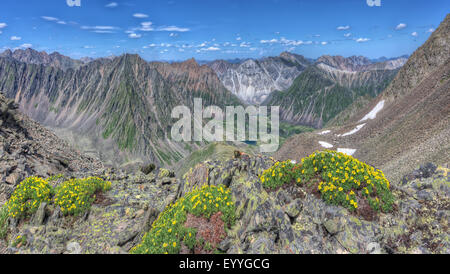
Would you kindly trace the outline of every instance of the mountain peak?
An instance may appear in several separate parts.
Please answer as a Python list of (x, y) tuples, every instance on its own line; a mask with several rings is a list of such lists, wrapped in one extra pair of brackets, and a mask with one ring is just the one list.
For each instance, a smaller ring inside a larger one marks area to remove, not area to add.
[(183, 65), (187, 67), (199, 67), (199, 65), (195, 59), (196, 58), (191, 58), (181, 63), (183, 64)]

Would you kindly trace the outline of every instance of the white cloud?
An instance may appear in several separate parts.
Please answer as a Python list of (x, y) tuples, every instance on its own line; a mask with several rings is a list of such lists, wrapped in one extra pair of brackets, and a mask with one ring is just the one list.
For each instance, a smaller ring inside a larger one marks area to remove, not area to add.
[(146, 18), (150, 17), (146, 14), (142, 13), (137, 13), (133, 14), (133, 17), (138, 18)]
[(206, 51), (217, 51), (221, 49), (217, 47), (209, 47), (207, 48), (203, 48), (199, 50)]
[(170, 32), (169, 37), (175, 37), (179, 35), (175, 33), (171, 33)]
[(95, 47), (93, 46), (86, 45), (82, 48), (87, 49), (92, 49)]
[(41, 16), (41, 18), (47, 21), (59, 21), (59, 19), (54, 17), (48, 16)]
[(114, 31), (104, 30), (94, 30), (91, 32), (102, 34), (108, 34), (115, 33)]
[(22, 39), (22, 38), (17, 36), (13, 36), (9, 39), (13, 41), (18, 41)]
[(140, 26), (139, 30), (144, 31), (153, 31), (154, 29), (152, 25), (154, 24), (151, 22), (142, 22), (141, 24), (141, 28)]
[(410, 34), (413, 36), (416, 37), (418, 36), (418, 33), (416, 32), (414, 32)]
[(240, 47), (250, 47), (250, 43), (248, 42), (242, 42), (240, 45)]
[(191, 30), (188, 28), (183, 28), (175, 26), (168, 26), (166, 27), (162, 27), (158, 28), (158, 31), (162, 31), (179, 32), (187, 32)]
[(64, 21), (61, 20), (57, 21), (57, 24), (65, 25), (68, 24)]
[(143, 36), (141, 34), (131, 33), (127, 36), (130, 38), (137, 39), (135, 38), (140, 38)]
[(241, 41), (243, 39), (241, 37), (237, 37), (236, 39), (237, 41)]
[(85, 30), (89, 30), (95, 33), (105, 34), (114, 33), (115, 33), (115, 30), (119, 29), (118, 27), (110, 26), (81, 26), (81, 29)]
[(0, 29), (2, 29), (6, 27), (8, 25), (5, 23), (0, 23)]
[(344, 26), (339, 26), (338, 25), (337, 30), (349, 30), (350, 28), (350, 26), (348, 25)]
[(279, 41), (276, 39), (273, 39), (269, 40), (262, 40), (259, 42), (263, 44), (270, 43), (276, 43)]
[(116, 30), (117, 28), (118, 27), (110, 26), (82, 26), (81, 29), (88, 30)]
[(106, 5), (105, 6), (105, 7), (110, 8), (114, 8), (118, 6), (118, 3), (114, 2), (112, 2)]
[(322, 44), (320, 45), (327, 45), (329, 43), (325, 41), (324, 41), (320, 43)]
[(349, 33), (344, 34), (345, 37), (349, 37), (353, 34)]
[(26, 43), (22, 44), (19, 48), (23, 48), (24, 49), (33, 47), (32, 46), (32, 44), (28, 43)]
[(400, 30), (405, 28), (408, 26), (404, 23), (402, 23), (398, 24), (395, 28), (395, 30)]
[(280, 43), (281, 43), (287, 46), (299, 46), (304, 44), (305, 43), (301, 40), (290, 40), (283, 37), (280, 39)]
[(360, 43), (369, 41), (371, 39), (367, 38), (359, 38), (355, 40), (357, 41), (356, 42)]
[(427, 30), (427, 33), (431, 33), (435, 31), (435, 29), (433, 28), (431, 28)]

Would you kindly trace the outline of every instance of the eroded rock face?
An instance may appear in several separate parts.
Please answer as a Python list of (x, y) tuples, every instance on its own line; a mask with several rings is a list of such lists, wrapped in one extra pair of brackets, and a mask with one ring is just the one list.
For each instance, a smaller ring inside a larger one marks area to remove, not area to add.
[(242, 62), (235, 64), (222, 60), (214, 61), (208, 65), (217, 73), (219, 78), (227, 89), (231, 91), (244, 101), (251, 104), (259, 104), (263, 102), (272, 91), (279, 90), (284, 90), (288, 88), (294, 80), (310, 63), (307, 59), (300, 55), (284, 52), (279, 55), (281, 56), (264, 58), (259, 60), (252, 59), (248, 59)]

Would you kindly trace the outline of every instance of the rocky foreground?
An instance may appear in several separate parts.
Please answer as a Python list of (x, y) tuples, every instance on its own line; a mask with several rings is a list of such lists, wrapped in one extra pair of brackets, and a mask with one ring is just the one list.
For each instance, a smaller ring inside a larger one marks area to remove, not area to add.
[(53, 133), (32, 120), (18, 110), (18, 105), (14, 103), (14, 100), (6, 98), (0, 93), (0, 204), (4, 204), (18, 184), (27, 177), (34, 176), (46, 177), (61, 173), (80, 171), (93, 170), (100, 168), (103, 166), (100, 162), (90, 157), (86, 156), (79, 151), (73, 148), (66, 142), (60, 139)]
[[(371, 222), (341, 207), (328, 205), (319, 198), (294, 185), (290, 185), (271, 191), (264, 189), (258, 176), (275, 162), (265, 156), (238, 155), (234, 159), (223, 161), (207, 161), (190, 170), (182, 179), (176, 178), (173, 173), (165, 169), (147, 170), (131, 173), (113, 169), (100, 169), (95, 172), (74, 172), (70, 175), (78, 178), (94, 175), (112, 182), (112, 189), (97, 197), (89, 211), (79, 216), (64, 216), (58, 207), (43, 203), (32, 217), (19, 220), (9, 220), (7, 238), (0, 241), (0, 253), (127, 253), (140, 242), (155, 220), (168, 204), (172, 203), (193, 189), (206, 185), (227, 185), (236, 208), (236, 222), (228, 229), (214, 252), (255, 254), (271, 253), (450, 253), (450, 243), (448, 232), (450, 183), (449, 169), (429, 164), (404, 177), (402, 181), (391, 188), (396, 198), (394, 212), (389, 214), (381, 213)], [(61, 176), (51, 179), (53, 185), (57, 185), (65, 179)], [(204, 249), (196, 249), (197, 252), (212, 253)]]

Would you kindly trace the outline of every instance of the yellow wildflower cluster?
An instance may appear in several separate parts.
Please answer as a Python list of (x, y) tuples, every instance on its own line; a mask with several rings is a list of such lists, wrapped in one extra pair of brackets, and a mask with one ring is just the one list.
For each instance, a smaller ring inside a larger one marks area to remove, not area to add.
[(301, 167), (303, 179), (308, 180), (318, 176), (323, 181), (318, 185), (318, 189), (321, 193), (324, 200), (330, 203), (343, 206), (353, 210), (358, 209), (358, 204), (362, 199), (366, 199), (369, 205), (375, 210), (391, 211), (393, 202), (393, 196), (391, 192), (389, 183), (382, 171), (366, 164), (348, 155), (334, 151), (327, 150), (320, 152), (316, 152), (305, 158), (302, 161)]
[(366, 199), (368, 204), (376, 211), (382, 210), (385, 212), (392, 210), (394, 198), (391, 192), (389, 183), (382, 171), (366, 164), (348, 155), (334, 151), (327, 150), (319, 152), (315, 152), (309, 156), (302, 159), (300, 164), (296, 165), (289, 171), (285, 172), (286, 176), (283, 180), (284, 182), (295, 181), (300, 184), (319, 180), (318, 189), (325, 201), (329, 203), (343, 206), (351, 210), (357, 209), (361, 200)]
[(217, 212), (222, 212), (222, 219), (226, 225), (233, 225), (235, 217), (235, 208), (234, 204), (231, 200), (230, 190), (223, 185), (215, 186), (204, 185), (202, 188), (194, 188), (194, 190), (167, 207), (158, 217), (153, 224), (149, 232), (145, 234), (141, 243), (134, 247), (130, 252), (134, 254), (178, 254), (182, 243), (191, 249), (198, 243), (196, 236), (197, 231), (192, 228), (187, 228), (183, 225), (186, 221), (188, 213), (201, 217), (209, 218)]
[(11, 196), (7, 204), (8, 213), (10, 217), (14, 218), (18, 218), (23, 217), (27, 215), (33, 214), (39, 207), (42, 202), (50, 203), (53, 192), (53, 188), (48, 182), (41, 178), (37, 177), (29, 177), (21, 182), (16, 188), (14, 192)]
[(64, 182), (56, 188), (56, 193), (54, 199), (55, 204), (60, 206), (62, 212), (67, 215), (68, 214), (77, 215), (84, 212), (89, 209), (96, 197), (94, 193), (101, 191), (108, 191), (111, 187), (111, 182), (102, 180), (101, 178), (95, 177), (89, 177), (82, 179), (71, 179)]
[(281, 186), (287, 183), (292, 179), (293, 169), (294, 165), (291, 160), (289, 160), (282, 162), (277, 162), (270, 168), (264, 171), (262, 175), (260, 176), (260, 180), (264, 187), (271, 188), (276, 188)]

